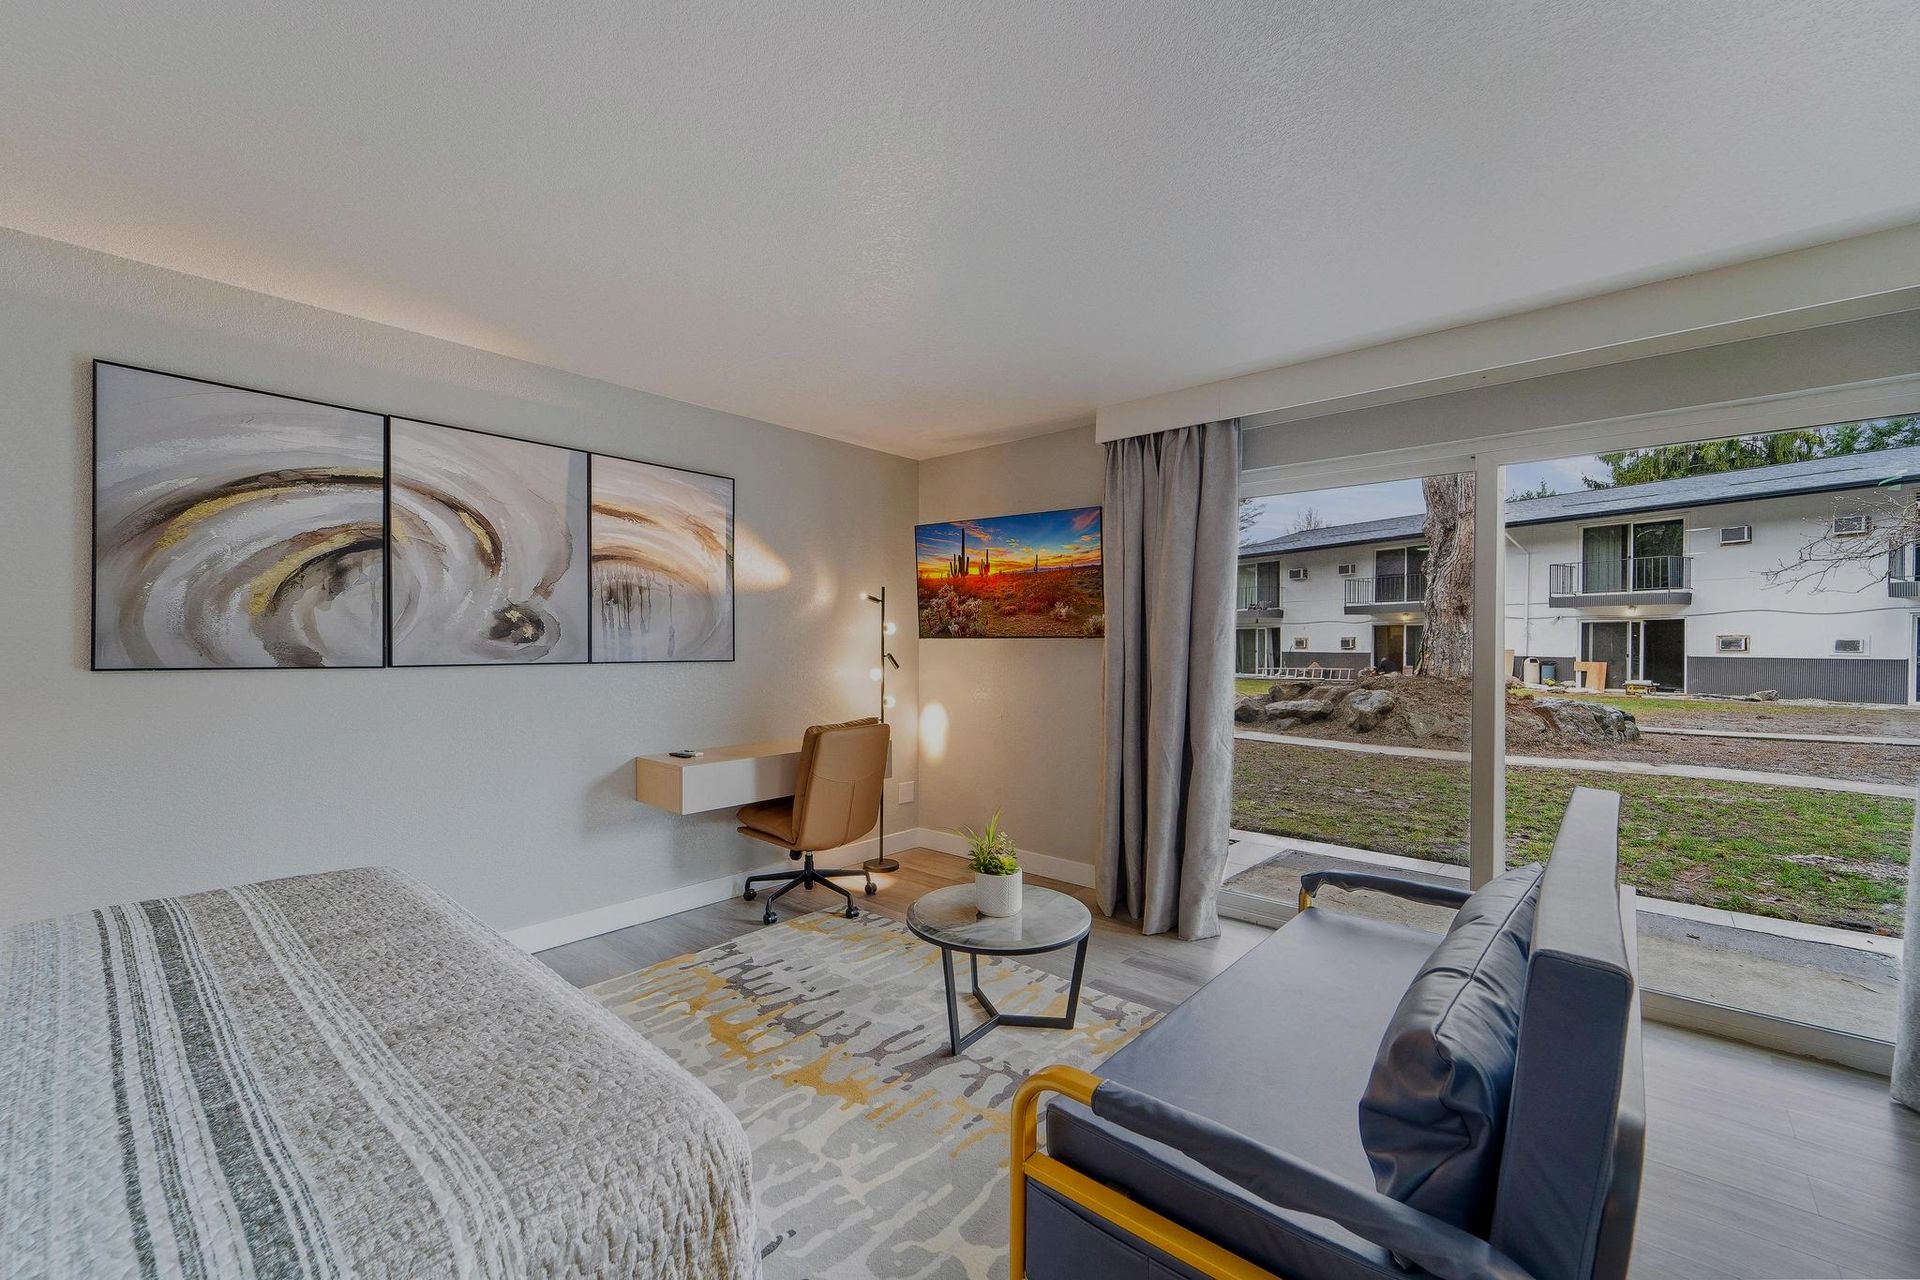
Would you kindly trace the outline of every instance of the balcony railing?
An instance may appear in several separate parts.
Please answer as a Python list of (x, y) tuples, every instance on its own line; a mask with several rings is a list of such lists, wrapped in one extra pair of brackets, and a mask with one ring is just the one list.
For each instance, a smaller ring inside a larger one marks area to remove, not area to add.
[(1345, 584), (1345, 604), (1350, 607), (1418, 605), (1423, 601), (1426, 589), (1427, 576), (1423, 571), (1384, 575), (1368, 578), (1348, 578)]
[(1691, 556), (1657, 556), (1601, 560), (1549, 565), (1549, 596), (1614, 595), (1620, 594), (1691, 591)]

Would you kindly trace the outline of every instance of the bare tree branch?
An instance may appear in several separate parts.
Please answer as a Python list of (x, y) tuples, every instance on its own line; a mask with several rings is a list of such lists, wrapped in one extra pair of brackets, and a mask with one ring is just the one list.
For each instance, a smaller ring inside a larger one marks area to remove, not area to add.
[(1884, 582), (1914, 544), (1920, 543), (1920, 504), (1905, 496), (1887, 495), (1872, 505), (1851, 508), (1835, 515), (1867, 515), (1870, 531), (1863, 535), (1836, 535), (1832, 518), (1822, 522), (1818, 533), (1808, 538), (1794, 558), (1762, 573), (1769, 586), (1781, 586), (1790, 592), (1804, 586), (1814, 593), (1829, 589), (1835, 573), (1858, 566), (1870, 571), (1863, 582), (1846, 590), (1856, 594)]

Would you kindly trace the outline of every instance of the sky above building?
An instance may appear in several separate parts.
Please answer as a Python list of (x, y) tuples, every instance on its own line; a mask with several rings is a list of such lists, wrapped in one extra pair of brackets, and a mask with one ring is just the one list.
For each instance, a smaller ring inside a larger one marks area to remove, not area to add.
[[(1254, 500), (1261, 514), (1242, 541), (1255, 542), (1281, 536), (1307, 526), (1309, 512), (1319, 528), (1420, 513), (1425, 509), (1419, 480), (1406, 480), (1332, 489), (1324, 489)], [(1586, 477), (1607, 478), (1609, 470), (1596, 456), (1588, 455), (1507, 467), (1507, 493), (1535, 491), (1543, 481), (1557, 494), (1584, 489)]]
[[(955, 556), (964, 552), (969, 558), (968, 573), (979, 573), (988, 562), (997, 569), (1053, 569), (1099, 565), (1101, 558), (1101, 507), (1089, 507), (991, 518), (922, 525), (916, 529), (916, 557), (920, 576), (944, 576)], [(1418, 501), (1418, 484), (1413, 487)]]

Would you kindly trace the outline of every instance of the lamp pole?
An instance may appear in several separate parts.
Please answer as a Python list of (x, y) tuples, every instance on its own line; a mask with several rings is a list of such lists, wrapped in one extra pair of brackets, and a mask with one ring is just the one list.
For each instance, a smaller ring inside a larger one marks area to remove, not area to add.
[[(887, 620), (886, 589), (883, 585), (877, 595), (865, 592), (865, 598), (877, 604), (880, 611), (879, 662), (877, 668), (880, 687), (880, 722), (888, 724), (889, 699), (886, 690), (887, 670), (890, 665), (897, 669), (899, 665), (888, 650), (888, 640), (890, 625)], [(887, 756), (887, 769), (883, 776), (879, 810), (879, 824), (876, 832), (877, 855), (863, 864), (866, 871), (893, 872), (899, 869), (898, 862), (885, 856), (886, 776), (890, 774), (891, 742), (889, 737)]]

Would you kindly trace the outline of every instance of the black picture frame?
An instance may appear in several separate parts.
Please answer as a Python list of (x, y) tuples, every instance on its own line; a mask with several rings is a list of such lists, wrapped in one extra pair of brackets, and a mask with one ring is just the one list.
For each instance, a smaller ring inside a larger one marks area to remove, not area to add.
[[(337, 672), (403, 669), (417, 671), (482, 667), (491, 669), (556, 668), (588, 666), (643, 666), (724, 663), (738, 661), (737, 522), (738, 481), (731, 475), (648, 459), (581, 449), (574, 446), (420, 416), (356, 406), (97, 356), (90, 361), (89, 555), (87, 619), (89, 671), (105, 673), (163, 672), (180, 673), (313, 670)], [(100, 541), (100, 380), (102, 368), (117, 368), (381, 419), (383, 591), (381, 605), (381, 660), (379, 664), (288, 666), (269, 665), (172, 667), (160, 666), (100, 666), (98, 640)], [(588, 657), (561, 661), (437, 663), (395, 666), (392, 651), (392, 420), (397, 417), (410, 422), (587, 454), (588, 550), (586, 589), (588, 593)], [(727, 487), (726, 580), (729, 620), (728, 657), (598, 660), (592, 653), (591, 539), (593, 462), (596, 457), (724, 481)]]

